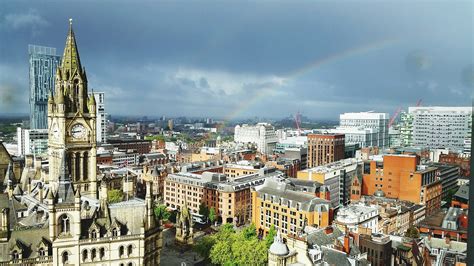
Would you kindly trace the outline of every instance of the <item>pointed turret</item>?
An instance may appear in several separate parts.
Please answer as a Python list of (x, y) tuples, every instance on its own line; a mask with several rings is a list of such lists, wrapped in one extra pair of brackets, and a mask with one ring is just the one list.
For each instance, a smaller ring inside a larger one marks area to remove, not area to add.
[(66, 159), (66, 152), (64, 148), (62, 151), (62, 158), (60, 172), (59, 181), (58, 192), (57, 194), (59, 203), (73, 203), (74, 201), (74, 191), (67, 166)]
[(82, 70), (78, 51), (74, 33), (72, 26), (72, 19), (69, 19), (69, 29), (65, 47), (62, 59), (61, 66), (63, 73), (68, 73), (70, 74), (65, 76), (69, 79), (74, 73)]

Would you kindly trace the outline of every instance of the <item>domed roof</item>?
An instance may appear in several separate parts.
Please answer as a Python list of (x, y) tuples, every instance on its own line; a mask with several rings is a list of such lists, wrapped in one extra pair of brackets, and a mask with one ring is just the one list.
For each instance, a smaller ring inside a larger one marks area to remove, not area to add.
[(385, 197), (385, 194), (382, 190), (378, 189), (374, 194), (374, 196), (379, 197)]
[(289, 254), (289, 250), (287, 246), (283, 241), (281, 237), (280, 231), (279, 230), (276, 237), (275, 235), (274, 241), (270, 247), (269, 251), (273, 254), (276, 255), (281, 256), (285, 256)]

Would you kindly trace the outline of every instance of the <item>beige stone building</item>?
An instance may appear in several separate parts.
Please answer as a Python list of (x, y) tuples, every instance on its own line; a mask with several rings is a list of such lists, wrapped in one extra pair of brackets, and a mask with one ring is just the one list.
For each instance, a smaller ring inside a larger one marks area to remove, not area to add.
[(165, 180), (165, 203), (169, 208), (176, 209), (180, 209), (183, 205), (186, 198), (190, 211), (198, 214), (200, 205), (204, 204), (209, 208), (214, 208), (216, 212), (224, 223), (235, 223), (240, 224), (248, 221), (251, 217), (252, 204), (251, 195), (251, 188), (257, 185), (263, 184), (264, 180), (269, 177), (283, 175), (282, 173), (277, 171), (273, 168), (261, 168), (257, 173), (242, 175), (238, 177), (231, 177), (224, 174), (205, 172), (203, 174), (183, 173), (179, 173), (169, 174)]
[(96, 170), (95, 103), (94, 97), (88, 98), (86, 71), (81, 66), (71, 20), (62, 61), (56, 75), (55, 97), (50, 95), (48, 102), (48, 136), (49, 172), (40, 170), (35, 166), (23, 170), (22, 183), (26, 185), (26, 190), (17, 185), (7, 199), (3, 198), (0, 203), (0, 264), (33, 265), (155, 265), (160, 264), (161, 238), (161, 226), (154, 216), (151, 183), (146, 184), (146, 199), (134, 198), (114, 203), (108, 203), (108, 188), (107, 179), (100, 180), (100, 192), (99, 194)]

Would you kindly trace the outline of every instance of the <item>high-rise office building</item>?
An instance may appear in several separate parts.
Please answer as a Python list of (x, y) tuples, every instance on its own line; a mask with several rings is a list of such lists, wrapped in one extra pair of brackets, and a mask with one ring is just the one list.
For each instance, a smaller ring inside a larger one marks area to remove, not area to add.
[(472, 107), (409, 107), (409, 113), (413, 115), (413, 145), (432, 149), (445, 148), (455, 151), (460, 152), (464, 150), (466, 141), (470, 141), (467, 137), (471, 129), (472, 131)]
[[(389, 113), (360, 112), (357, 113), (345, 113), (340, 115), (340, 125), (337, 129), (345, 130), (350, 129), (358, 131), (354, 129), (365, 130), (370, 129), (370, 133), (376, 133), (376, 140), (375, 142), (378, 147), (389, 147), (389, 131), (388, 127), (389, 119)], [(352, 133), (342, 131), (337, 133), (345, 133), (348, 140), (354, 139), (349, 135)], [(372, 143), (366, 141), (367, 145), (368, 144)]]
[(308, 150), (307, 161), (308, 163), (307, 167), (310, 168), (330, 163), (344, 159), (345, 138), (344, 134), (308, 134)]
[(17, 142), (18, 156), (22, 156), (30, 154), (37, 155), (44, 155), (47, 153), (48, 143), (48, 129), (25, 129), (18, 127), (17, 130)]
[(96, 124), (96, 134), (97, 142), (100, 143), (106, 143), (107, 123), (107, 114), (105, 111), (105, 93), (103, 92), (90, 92), (89, 96), (93, 95), (95, 99), (96, 103), (96, 113), (97, 117)]
[(234, 138), (235, 142), (244, 143), (255, 143), (259, 152), (266, 154), (271, 154), (276, 147), (276, 143), (278, 142), (278, 138), (276, 134), (275, 128), (271, 125), (267, 123), (259, 123), (255, 126), (244, 124), (242, 126), (238, 125), (235, 128)]
[(32, 45), (28, 45), (29, 57), (29, 63), (30, 67), (29, 72), (30, 98), (29, 97), (30, 109), (30, 129), (45, 129), (48, 127), (47, 122), (47, 107), (48, 95), (53, 93), (54, 84), (56, 69), (60, 63), (61, 57), (56, 54), (56, 48), (47, 47)]

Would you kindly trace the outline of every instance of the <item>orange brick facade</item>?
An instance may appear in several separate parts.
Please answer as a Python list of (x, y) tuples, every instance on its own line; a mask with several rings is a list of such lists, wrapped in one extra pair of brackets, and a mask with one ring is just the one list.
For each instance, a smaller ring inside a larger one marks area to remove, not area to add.
[(308, 168), (310, 168), (326, 164), (344, 159), (345, 135), (341, 134), (308, 134)]

